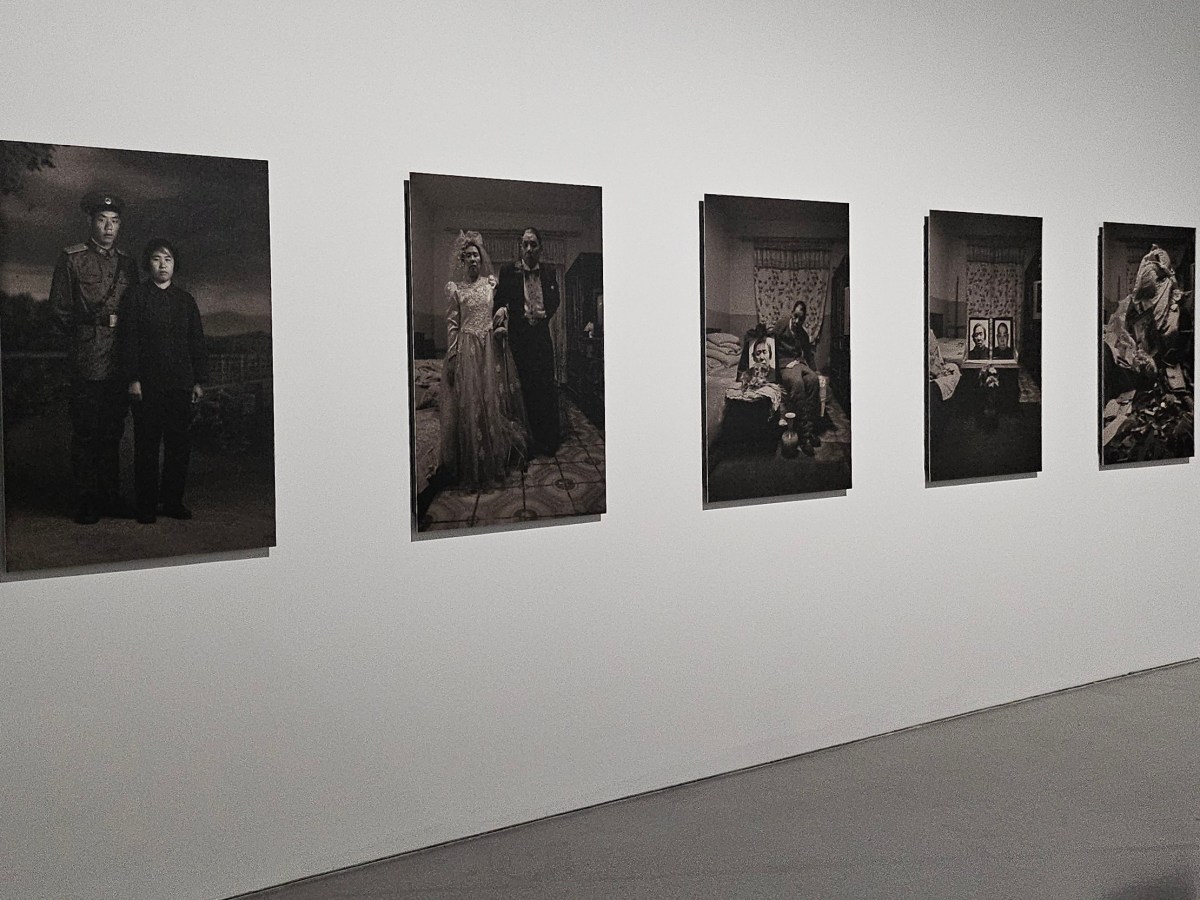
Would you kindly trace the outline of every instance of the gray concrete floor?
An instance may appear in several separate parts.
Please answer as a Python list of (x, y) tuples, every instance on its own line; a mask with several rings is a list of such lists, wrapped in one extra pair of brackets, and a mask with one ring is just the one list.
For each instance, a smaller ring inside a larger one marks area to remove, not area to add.
[(1069, 900), (1195, 900), (1200, 880), (1200, 663), (1189, 662), (900, 732), (372, 863), (252, 895), (263, 900), (329, 900), (395, 898), (442, 900), (673, 898), (922, 898), (1005, 898)]

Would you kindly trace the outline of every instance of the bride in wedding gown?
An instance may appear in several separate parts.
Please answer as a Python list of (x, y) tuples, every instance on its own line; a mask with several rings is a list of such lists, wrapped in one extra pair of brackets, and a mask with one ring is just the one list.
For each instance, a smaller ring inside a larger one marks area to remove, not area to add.
[(496, 282), (481, 236), (475, 231), (458, 234), (451, 262), (452, 279), (446, 284), (448, 348), (445, 360), (441, 401), (442, 467), (464, 485), (481, 486), (501, 480), (510, 466), (524, 462), (527, 448), (527, 426), (519, 381), (507, 342), (506, 329), (496, 327), (493, 320), (493, 298)]

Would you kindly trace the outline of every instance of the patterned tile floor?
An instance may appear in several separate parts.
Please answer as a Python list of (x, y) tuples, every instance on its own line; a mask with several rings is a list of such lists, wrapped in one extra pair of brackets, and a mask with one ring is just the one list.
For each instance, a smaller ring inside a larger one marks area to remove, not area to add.
[(514, 469), (500, 486), (484, 490), (444, 489), (433, 499), (418, 526), (419, 533), (521, 524), (561, 517), (603, 514), (606, 508), (604, 435), (570, 401), (564, 398), (564, 439), (555, 457), (534, 457), (525, 470)]

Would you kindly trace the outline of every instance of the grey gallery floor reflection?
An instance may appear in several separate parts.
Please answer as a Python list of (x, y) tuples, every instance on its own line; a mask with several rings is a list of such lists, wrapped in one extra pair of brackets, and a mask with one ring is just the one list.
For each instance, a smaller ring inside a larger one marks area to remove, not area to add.
[(0, 328), (3, 386), (5, 564), (7, 571), (43, 570), (271, 547), (275, 542), (275, 524), (268, 168), (263, 161), (2, 141), (0, 145)]
[(409, 277), (413, 530), (416, 534), (516, 527), (597, 516), (605, 511), (604, 315), (601, 190), (595, 187), (413, 173), (406, 183)]
[(851, 485), (851, 438), (849, 205), (838, 203), (706, 195), (701, 203), (703, 388), (703, 419), (705, 503), (711, 504), (846, 491)]
[(1099, 452), (1102, 467), (1190, 458), (1194, 451), (1194, 336), (1195, 228), (1105, 223), (1100, 231), (1100, 381)]
[(1041, 218), (957, 212), (931, 211), (926, 221), (926, 332), (927, 338), (926, 481), (937, 482), (1035, 473), (1041, 470), (1041, 376), (1042, 343)]

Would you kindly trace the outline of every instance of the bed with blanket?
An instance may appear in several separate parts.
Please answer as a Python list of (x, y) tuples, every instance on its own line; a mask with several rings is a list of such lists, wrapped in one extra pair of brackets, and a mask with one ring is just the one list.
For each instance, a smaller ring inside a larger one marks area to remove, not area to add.
[[(711, 449), (719, 435), (730, 407), (728, 400), (747, 400), (768, 399), (772, 401), (771, 409), (780, 409), (780, 396), (778, 387), (770, 385), (771, 392), (747, 393), (741, 390), (738, 375), (738, 369), (742, 353), (742, 340), (735, 335), (722, 332), (713, 332), (706, 336), (705, 347), (706, 383), (705, 398), (706, 416), (705, 420), (706, 446)], [(825, 420), (829, 392), (829, 376), (817, 372), (820, 383), (819, 395), (818, 420)]]
[(965, 352), (965, 338), (937, 338), (930, 329), (927, 339), (928, 365), (928, 377), (931, 383), (936, 385), (938, 389), (937, 393), (941, 400), (948, 401), (953, 396), (961, 378), (961, 370)]
[(421, 494), (428, 486), (439, 465), (441, 452), (441, 437), (438, 396), (441, 384), (443, 359), (417, 359), (414, 366), (414, 397), (415, 415), (413, 429), (413, 464), (416, 494)]
[(707, 335), (705, 344), (706, 368), (706, 389), (705, 393), (706, 415), (705, 425), (707, 446), (711, 448), (721, 429), (727, 407), (726, 398), (727, 390), (738, 384), (737, 370), (741, 354), (741, 338), (730, 333), (716, 332)]

